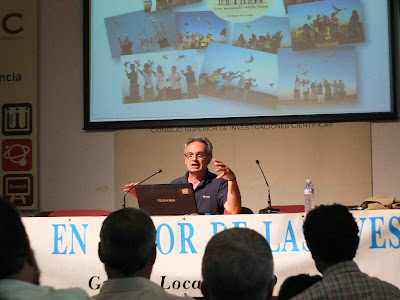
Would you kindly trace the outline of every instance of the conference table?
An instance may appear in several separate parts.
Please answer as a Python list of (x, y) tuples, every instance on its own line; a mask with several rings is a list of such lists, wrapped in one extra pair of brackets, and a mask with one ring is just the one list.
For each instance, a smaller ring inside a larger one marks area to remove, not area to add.
[[(269, 241), (273, 254), (275, 267), (274, 271), (278, 279), (274, 292), (275, 295), (286, 277), (303, 273), (318, 274), (302, 234), (302, 225), (305, 217), (304, 213), (280, 213), (274, 214), (211, 215), (199, 216), (156, 216), (152, 217), (157, 230), (157, 259), (150, 279), (165, 288), (168, 292), (178, 295), (186, 294), (195, 297), (200, 297), (201, 265), (203, 254), (208, 241), (215, 234), (227, 228), (238, 227), (252, 228), (261, 234)], [(23, 221), (26, 227), (29, 238), (41, 271), (41, 284), (57, 288), (80, 287), (84, 289), (91, 295), (97, 294), (102, 284), (107, 278), (104, 268), (98, 257), (99, 232), (105, 216), (90, 216), (74, 217), (65, 216), (61, 217), (24, 217)], [(400, 210), (389, 209), (385, 210), (374, 210), (352, 211), (360, 230), (360, 243), (355, 260), (362, 271), (391, 283), (400, 288)]]

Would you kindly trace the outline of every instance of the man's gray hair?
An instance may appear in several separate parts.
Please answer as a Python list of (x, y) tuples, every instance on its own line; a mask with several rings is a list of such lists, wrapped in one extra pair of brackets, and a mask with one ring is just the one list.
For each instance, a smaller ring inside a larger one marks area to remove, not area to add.
[(127, 276), (131, 275), (144, 268), (150, 257), (153, 248), (155, 244), (156, 232), (153, 222), (148, 213), (142, 210), (134, 208), (125, 208), (111, 213), (104, 221), (100, 233), (101, 260), (104, 264), (121, 272)]
[(266, 239), (261, 235), (253, 230), (245, 228), (233, 228), (221, 232), (215, 235), (209, 242), (206, 248), (202, 263), (202, 274), (204, 283), (211, 299), (267, 299), (269, 292), (269, 285), (273, 277), (273, 259), (270, 247)]
[(212, 155), (213, 151), (213, 146), (211, 142), (205, 137), (197, 136), (192, 137), (188, 138), (184, 145), (184, 151), (185, 151), (187, 146), (192, 143), (195, 142), (200, 142), (206, 145), (207, 149), (207, 154)]

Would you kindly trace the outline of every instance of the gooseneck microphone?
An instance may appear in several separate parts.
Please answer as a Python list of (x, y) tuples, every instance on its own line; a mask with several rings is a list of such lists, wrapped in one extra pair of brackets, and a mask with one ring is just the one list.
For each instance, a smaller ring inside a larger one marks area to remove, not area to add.
[(146, 181), (157, 174), (162, 172), (162, 169), (159, 169), (159, 170), (151, 175), (145, 179), (129, 188), (125, 193), (123, 198), (123, 202), (122, 207), (125, 208), (126, 208), (126, 195), (134, 188), (138, 185), (139, 185)]
[(259, 167), (263, 176), (268, 189), (268, 207), (263, 209), (260, 209), (259, 213), (262, 214), (278, 213), (279, 211), (279, 209), (273, 208), (271, 206), (271, 202), (270, 187), (265, 176), (260, 164), (259, 160), (256, 160), (255, 162)]

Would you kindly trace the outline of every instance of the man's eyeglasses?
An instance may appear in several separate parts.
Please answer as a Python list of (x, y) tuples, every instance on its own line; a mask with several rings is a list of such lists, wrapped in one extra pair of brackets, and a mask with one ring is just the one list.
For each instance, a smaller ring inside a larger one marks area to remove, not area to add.
[(185, 153), (184, 156), (189, 159), (196, 158), (204, 159), (207, 155), (207, 153), (203, 152), (191, 153), (193, 152), (187, 152), (189, 153)]

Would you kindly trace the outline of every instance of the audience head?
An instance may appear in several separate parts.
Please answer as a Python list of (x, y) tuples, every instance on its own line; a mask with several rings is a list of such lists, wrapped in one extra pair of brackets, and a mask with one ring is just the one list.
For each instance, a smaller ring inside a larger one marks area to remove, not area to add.
[(111, 213), (104, 221), (100, 232), (99, 255), (100, 259), (105, 265), (109, 277), (116, 277), (114, 276), (124, 277), (135, 276), (139, 274), (143, 277), (150, 277), (151, 272), (156, 256), (156, 247), (155, 243), (156, 235), (156, 231), (153, 222), (150, 217), (145, 211), (133, 208), (125, 208)]
[(202, 291), (206, 299), (218, 300), (225, 299), (260, 299), (265, 300), (271, 297), (275, 280), (273, 273), (273, 259), (270, 247), (265, 238), (255, 231), (247, 228), (233, 228), (221, 232), (215, 235), (209, 242), (206, 248), (202, 263), (202, 274), (203, 278)]
[(307, 274), (300, 274), (295, 276), (291, 276), (286, 279), (281, 286), (277, 300), (287, 300), (293, 297), (294, 297), (304, 291), (310, 287), (314, 284), (322, 279), (322, 277), (318, 275), (312, 276), (311, 276)]
[(0, 239), (4, 247), (0, 247), (0, 279), (13, 279), (25, 281), (36, 284), (39, 284), (39, 270), (33, 255), (26, 232), (18, 211), (16, 209), (11, 202), (3, 198), (0, 198)]
[(358, 228), (353, 216), (344, 205), (337, 204), (331, 205), (322, 205), (308, 213), (303, 226), (305, 239), (317, 266), (318, 270), (322, 272), (320, 262), (327, 266), (335, 264), (344, 261), (352, 260), (355, 256), (359, 241)]

